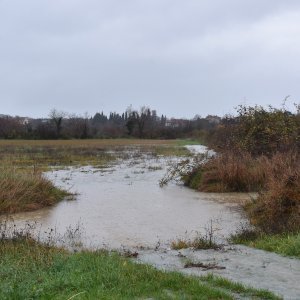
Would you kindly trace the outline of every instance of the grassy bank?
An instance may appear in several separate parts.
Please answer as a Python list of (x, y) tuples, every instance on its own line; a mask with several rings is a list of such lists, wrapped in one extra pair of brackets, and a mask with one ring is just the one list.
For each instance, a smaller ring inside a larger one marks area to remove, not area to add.
[(300, 233), (290, 234), (285, 233), (285, 234), (268, 235), (264, 234), (258, 235), (254, 233), (253, 235), (249, 234), (238, 234), (232, 237), (232, 242), (240, 244), (243, 244), (248, 246), (253, 247), (267, 251), (274, 252), (286, 256), (290, 256), (300, 258)]
[(197, 278), (184, 276), (178, 273), (168, 273), (160, 271), (146, 265), (132, 263), (129, 259), (116, 254), (102, 251), (90, 252), (70, 253), (60, 249), (43, 246), (29, 239), (0, 240), (0, 299), (69, 299), (73, 297), (77, 299), (144, 299), (148, 298), (159, 299), (233, 299), (237, 296), (259, 299), (278, 299), (269, 292), (255, 290), (221, 279), (210, 276)]
[(26, 211), (35, 210), (43, 207), (52, 205), (63, 199), (68, 193), (55, 187), (50, 181), (44, 178), (40, 172), (35, 172), (32, 170), (18, 170), (12, 167), (2, 167), (0, 174), (0, 214), (21, 212), (22, 211)]

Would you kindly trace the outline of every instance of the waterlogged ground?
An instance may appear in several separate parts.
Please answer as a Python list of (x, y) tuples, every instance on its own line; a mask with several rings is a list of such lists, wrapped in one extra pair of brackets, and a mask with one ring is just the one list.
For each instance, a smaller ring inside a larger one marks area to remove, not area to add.
[[(193, 236), (197, 231), (205, 233), (205, 228), (212, 219), (214, 229), (218, 231), (218, 238), (226, 237), (235, 230), (242, 220), (241, 214), (236, 203), (237, 199), (250, 197), (245, 194), (213, 194), (199, 193), (174, 183), (170, 184), (164, 188), (160, 188), (158, 183), (165, 173), (167, 169), (177, 158), (152, 157), (153, 156), (132, 151), (126, 155), (127, 159), (120, 160), (107, 168), (101, 169), (91, 167), (71, 168), (45, 173), (47, 177), (51, 179), (55, 184), (77, 194), (74, 201), (63, 201), (56, 206), (38, 211), (18, 214), (13, 216), (16, 222), (35, 221), (42, 225), (42, 230), (49, 228), (55, 228), (56, 232), (62, 233), (70, 226), (75, 228), (80, 224), (84, 246), (89, 247), (106, 247), (111, 248), (156, 247), (158, 244), (168, 246), (171, 241), (180, 237)], [(198, 150), (206, 150), (202, 146)], [(193, 146), (193, 150), (197, 150), (197, 147)]]
[[(300, 260), (288, 258), (271, 253), (242, 246), (226, 246), (221, 250), (170, 250), (171, 241), (181, 237), (193, 237), (198, 232), (206, 233), (205, 227), (212, 222), (218, 240), (223, 242), (228, 235), (234, 232), (243, 220), (238, 204), (252, 196), (245, 194), (211, 194), (195, 192), (178, 184), (172, 183), (161, 189), (158, 183), (170, 165), (178, 159), (149, 155), (130, 150), (118, 160), (106, 168), (83, 167), (79, 168), (72, 167), (45, 173), (55, 184), (77, 194), (74, 200), (66, 200), (53, 207), (33, 212), (17, 214), (13, 216), (16, 224), (37, 222), (36, 228), (41, 239), (47, 238), (52, 227), (55, 235), (81, 242), (73, 246), (81, 246), (93, 248), (105, 247), (109, 249), (125, 248), (138, 253), (137, 261), (151, 264), (163, 270), (176, 270), (186, 274), (201, 275), (212, 273), (258, 288), (268, 289), (287, 299), (300, 299)], [(203, 147), (192, 146), (188, 148), (193, 152), (205, 151)]]
[(148, 250), (142, 251), (138, 257), (139, 262), (150, 264), (160, 269), (168, 271), (178, 271), (190, 275), (200, 276), (210, 274), (221, 276), (236, 282), (240, 282), (246, 285), (261, 289), (269, 290), (285, 299), (291, 299), (296, 300), (300, 299), (300, 260), (281, 256), (277, 254), (247, 247), (239, 245), (226, 246), (221, 250), (199, 250), (187, 249), (177, 250), (163, 249), (156, 251)]

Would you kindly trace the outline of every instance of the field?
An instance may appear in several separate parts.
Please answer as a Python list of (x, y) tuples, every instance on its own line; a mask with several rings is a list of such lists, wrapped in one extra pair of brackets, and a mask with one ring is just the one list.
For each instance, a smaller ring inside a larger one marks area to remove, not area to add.
[[(15, 167), (48, 168), (49, 166), (80, 165), (91, 165), (100, 166), (116, 159), (121, 151), (125, 148), (139, 147), (140, 152), (147, 152), (156, 155), (187, 155), (189, 151), (179, 146), (192, 143), (192, 141), (184, 140), (152, 140), (130, 139), (105, 139), (97, 140), (92, 140), (0, 140), (0, 160), (2, 165), (12, 165)], [(113, 151), (114, 153), (107, 153), (107, 151)]]
[[(115, 252), (99, 251), (85, 251), (78, 253), (73, 253), (34, 241), (30, 236), (15, 232), (13, 237), (6, 237), (5, 230), (0, 233), (0, 299), (98, 299), (144, 299), (148, 298), (161, 299), (233, 299), (237, 297), (247, 297), (261, 299), (277, 299), (274, 295), (268, 292), (247, 288), (240, 284), (230, 282), (224, 279), (210, 276), (197, 278), (184, 276), (178, 273), (166, 273), (145, 265), (132, 263), (129, 259)], [(139, 146), (137, 156), (146, 153), (153, 155), (188, 155), (188, 151), (182, 146), (193, 142), (179, 140), (121, 140), (80, 140), (36, 141), (4, 140), (0, 141), (0, 153), (2, 173), (0, 177), (0, 214), (11, 213), (21, 211), (38, 209), (44, 206), (53, 205), (64, 197), (67, 193), (54, 187), (51, 182), (43, 178), (41, 171), (54, 167), (59, 168), (70, 165), (85, 165), (104, 166), (120, 158), (126, 159), (121, 150), (127, 148)]]

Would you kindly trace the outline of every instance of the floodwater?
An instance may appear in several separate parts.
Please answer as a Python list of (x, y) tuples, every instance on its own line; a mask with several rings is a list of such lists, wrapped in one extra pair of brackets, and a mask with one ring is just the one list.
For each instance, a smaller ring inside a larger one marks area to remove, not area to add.
[[(170, 166), (179, 159), (173, 158), (165, 158), (142, 154), (138, 155), (138, 150), (126, 153), (125, 157), (107, 168), (99, 169), (91, 167), (69, 168), (48, 172), (44, 174), (57, 185), (77, 194), (74, 200), (65, 200), (55, 206), (37, 211), (12, 215), (16, 225), (37, 222), (36, 228), (40, 239), (47, 238), (50, 229), (54, 229), (55, 234), (65, 239), (71, 238), (71, 245), (63, 244), (74, 248), (83, 246), (90, 248), (127, 249), (138, 252), (137, 262), (147, 263), (164, 270), (175, 270), (185, 274), (200, 275), (211, 273), (248, 285), (272, 291), (286, 299), (300, 299), (300, 264), (299, 260), (243, 246), (230, 245), (220, 250), (201, 250), (187, 249), (178, 251), (170, 249), (170, 242), (180, 237), (192, 237), (198, 232), (205, 233), (208, 224), (212, 224), (217, 238), (223, 240), (236, 230), (244, 220), (238, 203), (245, 201), (252, 195), (244, 194), (225, 194), (199, 193), (174, 182), (160, 189), (159, 182)], [(190, 262), (216, 265), (217, 269), (193, 268), (184, 268), (185, 262)], [(202, 146), (189, 146), (189, 150), (194, 153), (205, 152), (206, 148)], [(211, 151), (208, 155), (215, 154)]]
[[(90, 167), (70, 168), (48, 172), (44, 174), (57, 185), (77, 194), (75, 200), (69, 201), (65, 200), (53, 207), (31, 212), (16, 214), (13, 217), (16, 223), (24, 223), (25, 221), (36, 222), (42, 226), (41, 232), (47, 228), (54, 228), (57, 233), (63, 234), (68, 227), (76, 228), (79, 224), (83, 232), (81, 239), (85, 247), (96, 247), (119, 248), (148, 247), (153, 248), (159, 244), (168, 245), (171, 241), (180, 237), (192, 236), (199, 232), (205, 233), (205, 229), (211, 221), (214, 229), (219, 238), (225, 237), (234, 232), (243, 219), (236, 202), (250, 197), (246, 194), (210, 194), (196, 192), (179, 184), (171, 183), (165, 187), (161, 188), (158, 183), (165, 173), (169, 165), (175, 162), (176, 158), (155, 157), (148, 155), (139, 155), (135, 153), (132, 157), (118, 162), (105, 169), (97, 169)], [(191, 146), (193, 151), (202, 152), (206, 150), (203, 146)]]
[[(224, 249), (218, 251), (212, 250), (200, 250), (196, 251), (192, 249), (172, 250), (161, 250), (155, 251), (151, 250), (139, 251), (138, 261), (152, 265), (160, 269), (168, 271), (177, 271), (189, 275), (201, 276), (211, 274), (227, 278), (227, 279), (260, 289), (267, 289), (285, 299), (294, 300), (300, 299), (300, 260), (296, 258), (283, 257), (277, 254), (239, 245), (224, 246)], [(217, 267), (208, 270), (202, 267), (185, 268), (186, 262), (201, 263), (204, 265), (214, 265)]]

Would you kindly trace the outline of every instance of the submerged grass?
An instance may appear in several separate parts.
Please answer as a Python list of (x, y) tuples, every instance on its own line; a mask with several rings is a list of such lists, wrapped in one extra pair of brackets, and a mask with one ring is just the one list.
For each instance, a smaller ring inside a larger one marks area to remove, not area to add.
[(175, 250), (178, 250), (188, 248), (193, 248), (199, 250), (212, 249), (217, 250), (221, 248), (221, 245), (219, 245), (216, 243), (212, 241), (210, 241), (205, 238), (200, 236), (193, 239), (186, 239), (180, 238), (171, 242), (171, 248)]
[(104, 251), (98, 251), (94, 252), (86, 251), (75, 253), (71, 253), (61, 249), (44, 246), (30, 239), (19, 239), (15, 240), (0, 240), (0, 299), (70, 299), (74, 297), (78, 299), (144, 299), (148, 298), (157, 299), (234, 299), (236, 295), (254, 297), (258, 299), (279, 299), (271, 293), (247, 288), (243, 286), (213, 277), (188, 277), (175, 272), (171, 273), (159, 271), (150, 266), (134, 263), (116, 253), (111, 253)]
[(192, 248), (200, 250), (211, 249), (218, 250), (223, 248), (223, 245), (217, 243), (215, 234), (219, 229), (214, 225), (218, 222), (214, 220), (210, 220), (206, 225), (204, 228), (205, 232), (206, 233), (196, 232), (196, 236), (193, 238), (185, 237), (187, 238), (180, 238), (171, 242), (171, 248), (175, 250), (177, 250), (187, 248)]

